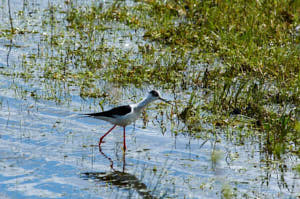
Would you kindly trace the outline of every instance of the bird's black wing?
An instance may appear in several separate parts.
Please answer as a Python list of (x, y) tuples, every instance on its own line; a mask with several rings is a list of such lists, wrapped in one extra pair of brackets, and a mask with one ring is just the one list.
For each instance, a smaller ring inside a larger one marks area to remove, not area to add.
[(111, 117), (113, 118), (117, 116), (122, 116), (127, 114), (131, 112), (131, 107), (128, 105), (123, 105), (125, 106), (120, 106), (107, 111), (101, 112), (96, 113), (84, 114), (85, 116), (94, 117), (102, 116), (107, 117)]

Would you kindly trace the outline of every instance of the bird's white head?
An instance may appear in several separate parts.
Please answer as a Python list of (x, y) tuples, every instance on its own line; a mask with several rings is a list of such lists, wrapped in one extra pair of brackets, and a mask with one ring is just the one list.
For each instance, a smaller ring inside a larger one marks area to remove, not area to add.
[(165, 102), (170, 104), (167, 100), (163, 99), (160, 94), (159, 91), (153, 90), (151, 90), (148, 94), (148, 96), (143, 100), (136, 105), (137, 109), (143, 110), (142, 109), (144, 108), (150, 103), (157, 100), (161, 100)]
[(161, 100), (167, 103), (169, 103), (167, 100), (162, 98), (159, 91), (155, 90), (151, 90), (149, 93), (147, 99), (148, 97), (151, 101), (160, 100)]

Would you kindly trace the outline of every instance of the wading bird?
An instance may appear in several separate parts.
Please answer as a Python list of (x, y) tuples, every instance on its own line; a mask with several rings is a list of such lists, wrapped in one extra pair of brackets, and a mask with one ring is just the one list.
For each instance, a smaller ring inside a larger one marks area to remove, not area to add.
[(123, 127), (123, 148), (125, 152), (126, 150), (126, 134), (125, 130), (126, 126), (137, 120), (139, 116), (142, 112), (145, 107), (150, 103), (157, 100), (161, 100), (167, 103), (169, 103), (168, 101), (162, 98), (159, 92), (160, 91), (153, 90), (149, 92), (147, 97), (138, 103), (137, 104), (133, 104), (116, 107), (110, 110), (102, 112), (96, 113), (83, 114), (83, 115), (94, 118), (106, 121), (111, 123), (115, 125), (109, 130), (100, 138), (99, 143), (99, 149), (101, 149), (101, 144), (105, 136), (107, 136), (116, 126), (120, 126)]

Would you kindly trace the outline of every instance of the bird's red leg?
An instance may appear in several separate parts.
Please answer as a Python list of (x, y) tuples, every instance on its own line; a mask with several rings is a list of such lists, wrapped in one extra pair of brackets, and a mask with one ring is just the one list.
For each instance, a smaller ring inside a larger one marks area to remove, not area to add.
[(126, 150), (126, 136), (125, 127), (123, 127), (123, 145), (124, 153)]
[(100, 138), (99, 143), (99, 151), (100, 149), (101, 151), (100, 146), (104, 137), (112, 131), (116, 126), (115, 124), (111, 129)]

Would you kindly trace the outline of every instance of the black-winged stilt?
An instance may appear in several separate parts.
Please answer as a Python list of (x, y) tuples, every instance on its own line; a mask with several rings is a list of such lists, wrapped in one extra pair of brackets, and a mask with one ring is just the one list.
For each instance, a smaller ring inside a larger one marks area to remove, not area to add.
[(149, 92), (147, 97), (140, 102), (136, 104), (133, 104), (116, 107), (110, 110), (102, 112), (96, 113), (83, 114), (83, 115), (106, 121), (111, 123), (115, 125), (101, 137), (99, 141), (99, 149), (104, 137), (110, 133), (116, 126), (122, 126), (123, 128), (123, 144), (124, 152), (126, 149), (126, 138), (125, 127), (133, 122), (137, 120), (143, 109), (150, 103), (157, 100), (161, 100), (167, 103), (169, 103), (168, 101), (162, 98), (159, 92), (160, 91), (153, 90)]

